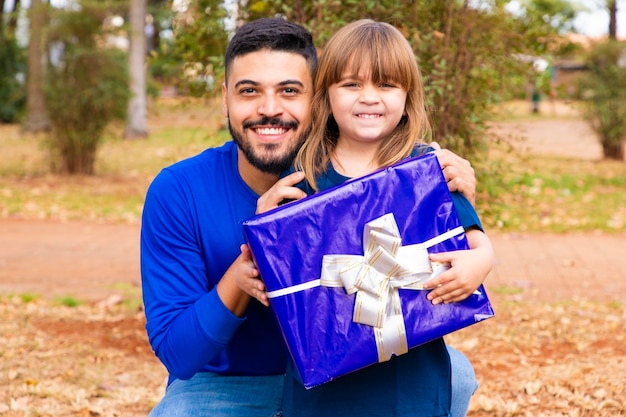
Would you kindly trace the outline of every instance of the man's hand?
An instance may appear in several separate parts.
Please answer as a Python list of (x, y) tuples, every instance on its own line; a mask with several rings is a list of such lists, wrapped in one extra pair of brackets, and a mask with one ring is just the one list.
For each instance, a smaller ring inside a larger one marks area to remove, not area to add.
[(306, 193), (293, 186), (304, 179), (304, 173), (300, 171), (297, 171), (279, 180), (267, 191), (258, 199), (256, 213), (259, 214), (274, 208), (278, 207), (279, 203), (285, 199), (292, 200), (297, 200), (306, 197)]
[(252, 259), (251, 253), (247, 245), (243, 244), (240, 247), (241, 253), (230, 266), (217, 284), (217, 292), (224, 305), (232, 312), (239, 317), (243, 317), (248, 306), (251, 297), (257, 298), (258, 292), (254, 291), (260, 287), (264, 294), (264, 284), (258, 279), (259, 273)]
[(241, 253), (236, 262), (238, 262), (234, 276), (238, 287), (247, 294), (252, 297), (255, 298), (265, 306), (269, 306), (269, 303), (264, 284), (260, 279), (258, 270), (252, 259), (251, 253), (249, 248), (245, 243), (240, 246)]
[(456, 191), (461, 192), (470, 202), (474, 207), (476, 196), (476, 179), (474, 170), (469, 161), (446, 149), (441, 149), (440, 145), (436, 142), (431, 142), (430, 146), (436, 149), (435, 153), (437, 156), (449, 189), (451, 192)]

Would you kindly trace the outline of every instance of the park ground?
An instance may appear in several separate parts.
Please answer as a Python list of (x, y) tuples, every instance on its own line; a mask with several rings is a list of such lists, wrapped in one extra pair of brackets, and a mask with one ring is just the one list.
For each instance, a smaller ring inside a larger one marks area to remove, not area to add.
[[(139, 222), (117, 223), (42, 220), (26, 218), (1, 218), (0, 231), (0, 417), (46, 416), (101, 417), (124, 416), (145, 416), (163, 394), (166, 372), (148, 347), (141, 304), (138, 259)], [(469, 417), (496, 416), (626, 416), (626, 288), (626, 232), (568, 234), (492, 233), (498, 263), (485, 284), (497, 316), (448, 336), (447, 341), (468, 355), (474, 366), (481, 386), (472, 400)], [(593, 159), (601, 157), (601, 150), (587, 124), (575, 117), (553, 119), (522, 119), (499, 124), (496, 128), (526, 136), (523, 151)], [(566, 105), (549, 110), (560, 116), (571, 111)]]

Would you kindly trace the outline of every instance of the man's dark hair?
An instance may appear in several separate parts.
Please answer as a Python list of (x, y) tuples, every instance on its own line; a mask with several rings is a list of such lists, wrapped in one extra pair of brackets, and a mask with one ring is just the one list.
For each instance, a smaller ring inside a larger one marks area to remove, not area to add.
[(272, 18), (264, 18), (252, 21), (239, 28), (229, 43), (225, 56), (225, 76), (227, 81), (231, 65), (236, 57), (266, 49), (266, 50), (296, 53), (304, 57), (313, 80), (317, 66), (317, 55), (311, 33), (301, 26), (279, 17)]

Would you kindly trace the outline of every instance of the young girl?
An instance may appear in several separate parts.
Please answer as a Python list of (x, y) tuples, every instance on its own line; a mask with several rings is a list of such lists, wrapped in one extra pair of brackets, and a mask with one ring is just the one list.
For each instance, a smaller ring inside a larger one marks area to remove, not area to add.
[[(296, 169), (304, 172), (307, 181), (299, 187), (309, 194), (364, 175), (407, 158), (428, 152), (430, 148), (422, 143), (430, 134), (421, 76), (411, 47), (400, 31), (388, 24), (361, 19), (344, 27), (331, 38), (320, 56), (312, 108), (312, 131), (295, 160)], [(293, 368), (289, 365), (286, 377), (283, 416), (451, 416), (451, 358), (444, 342), (441, 338), (410, 350), (405, 354), (341, 377), (307, 391), (296, 379)], [(433, 254), (430, 260), (451, 263), (451, 269), (424, 285), (431, 290), (428, 297), (435, 304), (462, 301), (477, 289), (492, 268), (493, 252), (490, 241), (482, 231), (479, 219), (470, 203), (459, 193), (453, 193), (454, 203), (466, 233), (470, 250)], [(464, 415), (468, 405), (466, 400), (453, 416)]]

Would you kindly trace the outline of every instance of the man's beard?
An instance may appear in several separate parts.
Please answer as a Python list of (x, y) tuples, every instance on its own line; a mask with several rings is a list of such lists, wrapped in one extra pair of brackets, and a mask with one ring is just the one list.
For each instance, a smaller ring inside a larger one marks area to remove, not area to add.
[[(240, 148), (251, 165), (263, 172), (273, 174), (279, 174), (290, 168), (298, 151), (310, 133), (310, 128), (306, 130), (296, 138), (297, 140), (282, 154), (273, 154), (272, 152), (280, 146), (279, 144), (268, 144), (262, 145), (270, 156), (264, 157), (258, 155), (252, 145), (248, 142), (244, 140), (243, 134), (234, 130), (229, 121), (228, 126), (231, 135), (236, 144)], [(286, 127), (296, 131), (299, 125), (297, 122), (288, 122), (275, 118), (269, 118), (265, 117), (257, 122), (245, 122), (243, 125), (244, 130), (257, 126)]]

